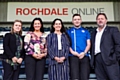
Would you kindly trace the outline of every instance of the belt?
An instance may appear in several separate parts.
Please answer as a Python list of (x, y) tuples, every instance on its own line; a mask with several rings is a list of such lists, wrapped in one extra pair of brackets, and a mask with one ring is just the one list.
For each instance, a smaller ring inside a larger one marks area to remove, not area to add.
[(95, 53), (95, 55), (100, 54), (102, 53), (100, 51), (99, 53)]

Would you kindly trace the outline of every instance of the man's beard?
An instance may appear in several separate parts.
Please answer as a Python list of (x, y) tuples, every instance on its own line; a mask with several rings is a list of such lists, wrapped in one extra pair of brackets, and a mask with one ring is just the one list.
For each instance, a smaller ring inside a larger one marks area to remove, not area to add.
[(98, 27), (103, 28), (104, 27), (104, 23), (103, 25), (99, 25), (98, 23)]

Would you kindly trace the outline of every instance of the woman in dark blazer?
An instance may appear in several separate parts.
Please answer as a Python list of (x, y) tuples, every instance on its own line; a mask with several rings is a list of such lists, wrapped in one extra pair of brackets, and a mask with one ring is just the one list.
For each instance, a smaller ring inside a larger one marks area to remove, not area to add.
[(47, 48), (48, 52), (49, 64), (49, 68), (48, 66), (49, 70), (48, 69), (49, 76), (49, 80), (69, 80), (69, 70), (68, 57), (69, 51), (70, 41), (68, 35), (65, 30), (63, 23), (61, 19), (55, 19), (52, 24), (51, 28), (51, 32), (47, 37)]
[(2, 62), (3, 64), (4, 73), (3, 76), (3, 80), (18, 80), (19, 75), (20, 65), (22, 63), (24, 55), (23, 50), (23, 41), (21, 36), (22, 34), (22, 24), (21, 20), (15, 20), (13, 25), (11, 29), (11, 32), (10, 33), (6, 33), (4, 38), (3, 39), (3, 47), (4, 51), (3, 56), (4, 61)]

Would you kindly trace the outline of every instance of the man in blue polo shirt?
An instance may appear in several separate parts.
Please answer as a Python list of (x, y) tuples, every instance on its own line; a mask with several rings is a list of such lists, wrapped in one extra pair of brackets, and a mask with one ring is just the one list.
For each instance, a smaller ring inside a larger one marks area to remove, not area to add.
[(71, 80), (87, 80), (89, 79), (90, 69), (89, 55), (88, 52), (90, 48), (90, 33), (85, 28), (81, 27), (81, 22), (82, 22), (80, 14), (74, 14), (72, 18), (72, 22), (74, 26), (68, 30), (68, 33), (71, 38), (72, 44), (71, 48), (70, 49), (70, 54), (69, 58), (70, 66), (70, 76)]

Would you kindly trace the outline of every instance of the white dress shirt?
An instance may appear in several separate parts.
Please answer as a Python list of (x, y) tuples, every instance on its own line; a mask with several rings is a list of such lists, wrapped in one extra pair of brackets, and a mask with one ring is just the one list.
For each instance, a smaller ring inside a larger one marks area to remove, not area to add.
[(102, 35), (104, 31), (105, 27), (100, 31), (99, 30), (97, 27), (96, 31), (97, 31), (95, 39), (95, 56), (96, 54), (101, 52), (100, 47), (100, 46)]

